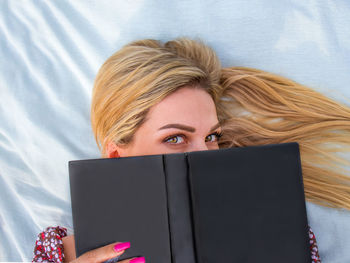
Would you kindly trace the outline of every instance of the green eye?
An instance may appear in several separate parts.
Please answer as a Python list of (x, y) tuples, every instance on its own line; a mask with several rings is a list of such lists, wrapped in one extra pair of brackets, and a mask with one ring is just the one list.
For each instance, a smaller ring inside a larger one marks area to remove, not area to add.
[(217, 142), (220, 137), (222, 136), (221, 133), (216, 132), (214, 133), (209, 135), (205, 138), (205, 142)]
[(215, 140), (216, 140), (216, 138), (214, 134), (210, 134), (212, 135), (208, 135), (205, 139), (206, 142), (211, 142)]
[(178, 144), (183, 142), (185, 140), (180, 136), (174, 136), (172, 137), (171, 137), (165, 140), (165, 142), (173, 144)]
[(169, 139), (168, 138), (167, 142), (172, 143), (176, 143), (177, 141), (177, 137), (174, 137)]

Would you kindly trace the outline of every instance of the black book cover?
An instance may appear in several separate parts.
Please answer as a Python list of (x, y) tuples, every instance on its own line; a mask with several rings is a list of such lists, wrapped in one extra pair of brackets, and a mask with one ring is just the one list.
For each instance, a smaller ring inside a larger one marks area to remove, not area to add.
[(270, 262), (298, 263), (311, 262), (308, 237), (308, 230), (299, 147), (297, 142), (172, 154), (70, 161), (69, 167), (73, 220), (77, 257), (89, 250), (114, 242), (131, 242), (131, 247), (125, 251), (119, 260), (137, 256), (144, 256), (147, 262), (162, 263)]

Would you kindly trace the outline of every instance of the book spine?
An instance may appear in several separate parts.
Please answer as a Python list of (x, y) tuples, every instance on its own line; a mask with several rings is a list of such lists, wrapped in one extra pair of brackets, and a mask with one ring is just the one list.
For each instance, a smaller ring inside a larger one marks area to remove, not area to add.
[(188, 171), (187, 156), (182, 154), (183, 155), (174, 155), (164, 156), (163, 162), (164, 168), (164, 173), (166, 180), (168, 210), (169, 226), (169, 230), (171, 241), (172, 263), (196, 263), (193, 227), (191, 207), (190, 191), (188, 177)]

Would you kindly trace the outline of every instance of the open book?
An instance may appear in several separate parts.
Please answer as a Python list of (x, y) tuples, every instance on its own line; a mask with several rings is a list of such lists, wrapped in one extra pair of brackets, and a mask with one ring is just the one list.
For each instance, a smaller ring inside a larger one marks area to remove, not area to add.
[(274, 263), (302, 263), (311, 261), (309, 246), (308, 229), (299, 147), (297, 142), (172, 154), (70, 161), (69, 167), (73, 220), (77, 257), (89, 250), (114, 242), (131, 242), (131, 247), (125, 251), (119, 260), (137, 256), (145, 256), (146, 262), (157, 263), (215, 263), (220, 262), (255, 263), (259, 262)]

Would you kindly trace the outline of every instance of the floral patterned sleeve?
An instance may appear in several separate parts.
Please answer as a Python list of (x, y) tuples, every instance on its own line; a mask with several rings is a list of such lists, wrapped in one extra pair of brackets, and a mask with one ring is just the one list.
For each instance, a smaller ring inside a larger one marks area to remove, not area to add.
[(63, 227), (58, 226), (56, 227), (49, 227), (39, 234), (37, 237), (34, 250), (34, 254), (32, 262), (44, 262), (63, 263), (64, 261), (63, 243), (62, 238), (67, 236), (67, 229)]
[(310, 226), (309, 227), (309, 231), (308, 229), (309, 234), (309, 238), (311, 254), (312, 263), (321, 263), (321, 262), (320, 258), (317, 244), (315, 236)]
[[(67, 229), (62, 227), (56, 226), (58, 227), (49, 227), (44, 231), (39, 234), (37, 238), (34, 250), (34, 254), (32, 262), (43, 262), (64, 263), (64, 255), (62, 238), (67, 235)], [(312, 260), (311, 263), (321, 263), (318, 251), (318, 247), (317, 245), (315, 236), (311, 228), (309, 226), (308, 234), (309, 234), (311, 256)]]

